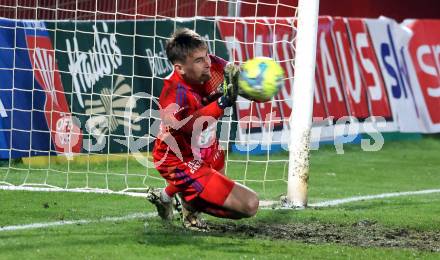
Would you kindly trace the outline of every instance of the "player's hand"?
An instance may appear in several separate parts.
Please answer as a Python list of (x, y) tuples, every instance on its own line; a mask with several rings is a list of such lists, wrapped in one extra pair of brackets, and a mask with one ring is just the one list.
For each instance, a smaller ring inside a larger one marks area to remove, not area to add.
[(224, 82), (219, 86), (220, 90), (223, 94), (218, 100), (219, 106), (223, 108), (229, 107), (233, 105), (237, 99), (238, 91), (238, 81), (240, 73), (240, 68), (239, 66), (232, 63), (229, 63), (225, 66), (224, 71)]
[(222, 84), (219, 86), (213, 91), (206, 96), (202, 97), (202, 103), (203, 105), (207, 105), (212, 102), (219, 99), (222, 95), (223, 96), (223, 90)]

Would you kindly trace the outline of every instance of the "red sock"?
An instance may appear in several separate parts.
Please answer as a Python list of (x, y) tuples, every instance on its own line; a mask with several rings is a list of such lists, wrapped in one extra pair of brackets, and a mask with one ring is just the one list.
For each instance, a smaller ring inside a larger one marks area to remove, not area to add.
[(244, 217), (240, 214), (236, 212), (231, 211), (219, 206), (213, 204), (206, 201), (202, 199), (197, 198), (191, 201), (191, 207), (192, 205), (195, 209), (213, 216), (221, 218), (238, 219), (240, 219)]
[(242, 216), (237, 214), (237, 213), (224, 209), (214, 206), (212, 207), (206, 207), (201, 211), (203, 212), (213, 216), (221, 218), (236, 219), (241, 219), (242, 217)]

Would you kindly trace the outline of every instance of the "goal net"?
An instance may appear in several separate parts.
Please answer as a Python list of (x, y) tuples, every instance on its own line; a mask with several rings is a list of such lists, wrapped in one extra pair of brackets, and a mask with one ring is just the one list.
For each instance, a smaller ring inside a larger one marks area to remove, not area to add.
[(255, 56), (267, 56), (279, 61), (285, 71), (285, 86), (272, 101), (258, 104), (239, 97), (235, 106), (227, 111), (217, 125), (218, 138), (226, 151), (226, 174), (257, 191), (263, 199), (275, 199), (287, 191), (290, 131), (289, 120), (292, 109), (292, 92), (294, 80), (294, 64), (297, 29), (297, 0), (228, 1), (224, 0), (175, 0), (153, 1), (147, 0), (101, 1), (92, 0), (50, 1), (7, 0), (0, 2), (0, 189), (118, 193), (135, 195), (151, 186), (157, 187), (164, 186), (164, 182), (154, 167), (150, 155), (160, 124), (158, 101), (164, 78), (171, 73), (173, 68), (167, 59), (164, 48), (167, 40), (176, 28), (185, 27), (195, 30), (208, 42), (209, 52), (230, 61), (241, 63)]

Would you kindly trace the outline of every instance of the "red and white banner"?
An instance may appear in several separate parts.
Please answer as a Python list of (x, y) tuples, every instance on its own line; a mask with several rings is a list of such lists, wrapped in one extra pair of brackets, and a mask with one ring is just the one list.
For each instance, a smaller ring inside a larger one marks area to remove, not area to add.
[(327, 105), (323, 97), (322, 92), (322, 82), (321, 84), (317, 71), (315, 75), (314, 93), (314, 97), (313, 112), (314, 122), (318, 121), (322, 121), (324, 119), (329, 118), (328, 110)]
[[(255, 139), (262, 140), (261, 134), (272, 132), (277, 132), (287, 129), (287, 121), (292, 111), (292, 101), (291, 92), (293, 85), (294, 73), (292, 61), (294, 52), (292, 43), (294, 38), (294, 19), (287, 18), (285, 19), (243, 19), (238, 22), (234, 19), (226, 19), (218, 21), (218, 27), (223, 40), (224, 38), (229, 54), (230, 60), (236, 62), (243, 62), (254, 57), (262, 56), (271, 57), (278, 61), (284, 69), (286, 78), (284, 86), (272, 102), (260, 103), (251, 102), (240, 97), (237, 104), (237, 115), (240, 122), (239, 127), (240, 136), (250, 133), (257, 133)], [(273, 142), (271, 135), (267, 142)]]
[(332, 28), (332, 34), (338, 61), (341, 83), (345, 91), (350, 114), (360, 120), (364, 120), (370, 116), (368, 106), (367, 95), (364, 83), (361, 79), (361, 76), (357, 59), (354, 52), (351, 47), (349, 36), (347, 30), (345, 21), (341, 17), (333, 19)]
[(414, 66), (415, 74), (413, 78), (418, 86), (414, 88), (414, 94), (419, 112), (423, 122), (426, 132), (440, 132), (440, 31), (437, 29), (440, 28), (440, 20), (413, 20), (403, 22), (413, 33), (408, 45), (408, 51), (412, 61), (412, 65)]
[(52, 137), (52, 141), (57, 152), (69, 155), (73, 153), (80, 153), (82, 144), (82, 134), (77, 122), (72, 118), (66, 98), (59, 71), (55, 58), (55, 51), (52, 45), (51, 40), (46, 30), (41, 30), (41, 27), (45, 29), (43, 24), (37, 23), (28, 23), (29, 28), (35, 28), (34, 30), (28, 29), (26, 35), (26, 40), (29, 58), (35, 75), (35, 79), (43, 89), (46, 96), (45, 113), (46, 120)]
[[(368, 124), (380, 117), (386, 119), (386, 126), (380, 131), (421, 132), (433, 133), (440, 132), (440, 32), (435, 29), (440, 27), (440, 20), (413, 20), (400, 24), (389, 18), (369, 19), (320, 17), (317, 38), (316, 72), (314, 98), (314, 122), (324, 122), (325, 131), (334, 135), (333, 130), (326, 131), (333, 127), (332, 123), (349, 116), (355, 117), (359, 123), (359, 133), (368, 132), (363, 124)], [(271, 131), (275, 132), (270, 138), (272, 142), (287, 142), (285, 135), (289, 128), (287, 123), (292, 111), (292, 91), (294, 76), (293, 60), (294, 56), (295, 19), (275, 19), (243, 19), (239, 22), (232, 20), (222, 20), (218, 22), (221, 35), (227, 46), (231, 60), (242, 62), (256, 56), (267, 56), (278, 60), (286, 72), (286, 85), (272, 102), (258, 104), (240, 98), (237, 108), (239, 124), (240, 140), (247, 140), (246, 135)], [(315, 124), (321, 128), (324, 124)]]
[(351, 45), (355, 54), (362, 81), (367, 91), (370, 110), (370, 114), (373, 116), (380, 116), (390, 120), (392, 116), (387, 94), (380, 69), (367, 28), (363, 19), (355, 18), (345, 19), (347, 25), (347, 29), (351, 40)]
[(319, 23), (317, 39), (317, 50), (316, 57), (317, 71), (321, 89), (325, 102), (326, 102), (329, 115), (337, 119), (349, 115), (347, 110), (345, 93), (342, 88), (338, 63), (333, 42), (331, 29), (332, 27), (332, 21), (331, 17), (319, 17)]
[(365, 19), (372, 40), (376, 55), (378, 59), (385, 85), (387, 89), (393, 116), (401, 132), (420, 132), (422, 128), (418, 116), (411, 88), (412, 88), (409, 78), (414, 75), (414, 71), (410, 71), (407, 65), (408, 61), (404, 51), (409, 38), (410, 34), (393, 20), (386, 18), (378, 19)]

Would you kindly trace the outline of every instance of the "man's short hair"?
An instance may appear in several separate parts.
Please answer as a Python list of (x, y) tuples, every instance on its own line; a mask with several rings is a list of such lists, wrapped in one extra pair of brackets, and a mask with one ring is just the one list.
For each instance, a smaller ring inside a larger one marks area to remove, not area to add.
[(169, 60), (173, 64), (177, 61), (181, 62), (185, 62), (190, 53), (197, 49), (202, 48), (207, 48), (207, 44), (200, 35), (193, 31), (187, 28), (181, 28), (176, 30), (171, 37), (167, 42), (166, 47), (166, 53)]

